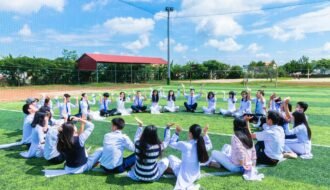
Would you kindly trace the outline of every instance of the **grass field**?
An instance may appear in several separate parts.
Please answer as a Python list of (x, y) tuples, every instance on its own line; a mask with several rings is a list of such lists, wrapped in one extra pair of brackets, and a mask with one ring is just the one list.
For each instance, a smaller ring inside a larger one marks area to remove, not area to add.
[[(268, 99), (272, 92), (276, 92), (283, 97), (290, 96), (293, 104), (298, 101), (305, 101), (309, 103), (309, 108), (307, 113), (312, 131), (312, 138), (314, 159), (310, 160), (288, 160), (281, 163), (276, 167), (270, 168), (263, 168), (259, 171), (265, 174), (265, 179), (261, 182), (245, 182), (240, 175), (215, 176), (202, 178), (197, 182), (205, 189), (330, 189), (330, 166), (329, 162), (330, 148), (330, 125), (330, 89), (323, 86), (303, 85), (298, 86), (286, 84), (280, 84), (278, 88), (274, 88), (273, 85), (269, 85), (257, 82), (249, 86), (254, 91), (265, 85), (266, 97)], [(124, 176), (120, 175), (106, 175), (102, 173), (93, 171), (78, 175), (63, 176), (50, 179), (44, 177), (41, 171), (45, 168), (62, 168), (63, 165), (49, 166), (46, 161), (39, 159), (31, 159), (27, 160), (20, 157), (19, 152), (26, 150), (25, 146), (0, 150), (0, 189), (98, 189), (132, 189), (136, 190), (143, 189), (172, 189), (175, 183), (175, 178), (165, 179), (163, 178), (158, 182), (150, 184), (135, 182)], [(186, 129), (193, 123), (197, 123), (203, 125), (210, 124), (210, 134), (214, 149), (220, 149), (224, 143), (230, 143), (230, 136), (232, 133), (232, 118), (225, 118), (219, 115), (205, 115), (201, 113), (190, 114), (192, 113), (179, 112), (181, 113), (166, 113), (159, 115), (151, 115), (147, 113), (138, 114), (138, 117), (143, 120), (145, 124), (153, 124), (162, 127), (168, 122), (173, 121), (181, 125)], [(0, 107), (0, 144), (2, 144), (19, 141), (21, 137), (21, 129), (23, 120), (23, 116), (20, 111), (23, 101), (15, 101), (11, 102), (1, 102)], [(96, 128), (87, 143), (87, 147), (91, 146), (94, 149), (102, 145), (103, 136), (109, 129), (109, 123), (111, 117), (104, 121), (95, 121)], [(207, 84), (204, 88), (204, 92), (211, 90), (215, 91), (219, 93), (217, 108), (227, 108), (226, 102), (222, 102), (222, 91), (234, 90), (239, 93), (242, 89), (241, 84)], [(135, 132), (134, 116), (125, 116), (124, 118), (128, 124), (124, 130), (132, 139)], [(198, 111), (201, 112), (201, 106), (206, 105), (205, 94), (199, 102)], [(180, 156), (177, 151), (168, 148), (163, 155), (173, 154)], [(183, 98), (179, 97), (176, 103), (183, 110)], [(165, 91), (169, 89), (177, 89), (178, 83), (171, 86), (164, 86)], [(203, 168), (201, 172), (219, 172), (215, 169)], [(180, 137), (185, 141), (187, 135), (186, 132)], [(198, 90), (200, 85), (194, 83), (194, 87)], [(161, 100), (162, 105), (166, 105), (166, 99)], [(91, 110), (96, 110), (99, 108), (95, 105)], [(145, 89), (149, 95), (149, 89), (145, 88)], [(163, 132), (162, 128), (159, 133)], [(222, 169), (220, 171), (226, 171)]]

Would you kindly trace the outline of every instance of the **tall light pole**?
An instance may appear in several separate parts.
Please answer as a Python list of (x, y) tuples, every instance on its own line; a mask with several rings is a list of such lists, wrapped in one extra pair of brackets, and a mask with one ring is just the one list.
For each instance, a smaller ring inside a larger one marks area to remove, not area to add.
[(168, 14), (167, 21), (167, 47), (168, 45), (167, 50), (167, 58), (168, 70), (167, 85), (170, 85), (171, 76), (170, 65), (170, 12), (174, 11), (174, 8), (172, 7), (167, 7), (166, 6), (165, 11), (167, 11), (167, 16)]

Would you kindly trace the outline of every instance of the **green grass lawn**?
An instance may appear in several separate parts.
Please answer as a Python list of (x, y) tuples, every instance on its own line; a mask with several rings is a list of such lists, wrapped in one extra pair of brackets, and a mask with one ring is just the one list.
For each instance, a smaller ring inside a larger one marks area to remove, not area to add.
[[(69, 175), (49, 179), (43, 176), (42, 170), (46, 168), (63, 168), (63, 165), (49, 166), (47, 162), (41, 159), (31, 159), (27, 160), (20, 157), (19, 153), (27, 148), (23, 146), (0, 150), (0, 189), (121, 189), (172, 189), (175, 183), (175, 179), (162, 179), (158, 182), (150, 184), (135, 182), (124, 176), (118, 175), (107, 175), (93, 171), (78, 175)], [(265, 174), (265, 179), (261, 182), (245, 182), (240, 175), (218, 176), (202, 178), (198, 182), (205, 189), (329, 189), (330, 185), (330, 166), (329, 162), (330, 148), (319, 146), (313, 146), (314, 159), (310, 160), (287, 160), (272, 168), (264, 168), (259, 171)], [(307, 101), (310, 106), (307, 113), (312, 131), (312, 143), (321, 145), (330, 146), (329, 131), (330, 117), (330, 89), (322, 87), (290, 86), (280, 86), (277, 88), (268, 85), (265, 89), (267, 99), (272, 92), (276, 92), (283, 97), (290, 96), (293, 102), (302, 101)], [(210, 124), (210, 135), (214, 149), (220, 149), (224, 143), (230, 144), (230, 134), (232, 134), (232, 118), (224, 118), (219, 115), (205, 115), (201, 113), (190, 114), (192, 113), (179, 112), (181, 113), (166, 113), (159, 115), (151, 115), (147, 113), (138, 114), (138, 117), (143, 120), (145, 124), (154, 124), (161, 127), (168, 122), (173, 121), (182, 125), (184, 129), (188, 129), (191, 124), (196, 123), (203, 125)], [(14, 112), (21, 110), (22, 102), (0, 103), (0, 144), (9, 143), (20, 140), (23, 116), (20, 112)], [(109, 123), (111, 117), (104, 121), (95, 121), (95, 130), (87, 142), (87, 147), (91, 146), (94, 149), (102, 145), (103, 136), (109, 129)], [(227, 108), (226, 102), (222, 102), (222, 91), (234, 90), (238, 93), (242, 90), (242, 86), (238, 84), (209, 84), (205, 86), (204, 91), (213, 90), (219, 93), (217, 108)], [(124, 131), (133, 139), (136, 128), (134, 120), (134, 116), (125, 116), (124, 118), (128, 124)], [(168, 148), (162, 156), (166, 156), (172, 154), (179, 156), (178, 152)], [(206, 105), (205, 96), (199, 102), (198, 111), (201, 112), (201, 106)], [(250, 86), (254, 91), (263, 86), (260, 82)], [(183, 98), (179, 97), (176, 104), (183, 110)], [(165, 90), (172, 89), (177, 89), (178, 83), (168, 87), (164, 85)], [(201, 172), (214, 172), (219, 171), (214, 169), (203, 168)], [(185, 131), (180, 139), (187, 139), (187, 134)], [(165, 105), (167, 100), (162, 99), (160, 104)], [(91, 108), (97, 111), (97, 104)], [(159, 129), (160, 136), (162, 136), (163, 130)], [(199, 85), (194, 85), (197, 90), (199, 90)], [(145, 89), (148, 95), (150, 89)], [(128, 155), (129, 151), (124, 153)]]

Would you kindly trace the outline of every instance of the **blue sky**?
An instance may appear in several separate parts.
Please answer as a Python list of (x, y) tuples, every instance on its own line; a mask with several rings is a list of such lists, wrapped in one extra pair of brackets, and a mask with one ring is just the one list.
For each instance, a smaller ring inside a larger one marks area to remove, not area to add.
[[(313, 59), (330, 58), (330, 1), (318, 0), (189, 0), (178, 1), (174, 0), (125, 0), (125, 2), (117, 0), (0, 0), (0, 56), (5, 56), (9, 54), (16, 56), (22, 55), (51, 58), (61, 56), (62, 49), (76, 50), (80, 54), (87, 52), (92, 53), (102, 53), (130, 55), (155, 56), (166, 58), (166, 13), (162, 11), (167, 6), (173, 6), (175, 10), (172, 14), (171, 23), (171, 50), (172, 58), (175, 63), (182, 64), (190, 60), (199, 62), (210, 59), (216, 59), (232, 65), (242, 65), (247, 64), (252, 60), (258, 60), (269, 61), (273, 59), (280, 64), (305, 55)], [(287, 8), (271, 9), (275, 7), (283, 7)], [(304, 4), (299, 6), (292, 6), (297, 4)]]

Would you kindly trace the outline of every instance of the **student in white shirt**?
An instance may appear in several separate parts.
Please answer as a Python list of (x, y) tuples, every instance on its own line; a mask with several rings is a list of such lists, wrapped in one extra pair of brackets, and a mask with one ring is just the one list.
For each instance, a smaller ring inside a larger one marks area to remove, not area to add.
[(251, 102), (248, 98), (248, 92), (245, 90), (244, 89), (241, 93), (242, 98), (241, 100), (239, 109), (234, 114), (235, 117), (241, 117), (245, 115), (243, 114), (251, 114)]
[(257, 153), (257, 163), (260, 164), (264, 164), (272, 166), (276, 166), (279, 161), (283, 159), (283, 155), (285, 140), (285, 136), (284, 131), (282, 127), (277, 125), (280, 117), (278, 113), (274, 111), (269, 111), (266, 120), (267, 126), (264, 130), (264, 131), (252, 133), (252, 137), (257, 139), (256, 149)]
[(23, 144), (27, 144), (29, 146), (31, 143), (32, 128), (31, 125), (33, 121), (35, 114), (38, 110), (36, 106), (32, 104), (25, 104), (22, 109), (25, 116), (23, 124), (23, 131), (21, 143)]
[(122, 116), (129, 115), (132, 113), (132, 109), (131, 108), (127, 108), (125, 107), (125, 103), (130, 101), (130, 98), (126, 96), (125, 92), (120, 92), (119, 96), (117, 100), (117, 112), (121, 114)]
[(50, 112), (45, 112), (38, 111), (35, 115), (33, 121), (31, 125), (32, 129), (31, 140), (31, 146), (30, 146), (28, 151), (20, 153), (20, 155), (26, 158), (39, 157), (37, 158), (43, 157), (44, 146), (45, 142), (45, 137), (48, 130), (48, 122), (50, 118)]
[(78, 97), (76, 97), (76, 104), (72, 104), (70, 101), (70, 97), (72, 97), (68, 94), (64, 94), (63, 103), (60, 103), (58, 99), (56, 97), (57, 106), (59, 109), (60, 114), (61, 118), (61, 119), (68, 120), (68, 119), (72, 114), (71, 110), (72, 108), (76, 108), (78, 105)]
[(60, 154), (58, 150), (57, 150), (58, 134), (59, 127), (57, 126), (52, 126), (54, 127), (49, 127), (46, 136), (45, 140), (44, 153), (44, 157), (49, 163), (54, 164), (58, 164), (63, 163), (65, 159), (64, 158), (63, 154)]
[(176, 106), (175, 104), (176, 98), (175, 94), (173, 90), (169, 90), (167, 97), (163, 92), (163, 98), (166, 98), (167, 102), (167, 106), (164, 106), (164, 110), (170, 112), (175, 112), (179, 111), (179, 106)]
[[(111, 132), (104, 135), (103, 146), (103, 152), (101, 157), (99, 161), (102, 169), (107, 173), (122, 173), (130, 169), (134, 164), (136, 159), (134, 153), (129, 156), (124, 158), (123, 155), (125, 149), (134, 152), (134, 145), (128, 136), (122, 133), (125, 125), (125, 121), (121, 118), (113, 118), (112, 123)], [(134, 142), (139, 139), (142, 132), (142, 128), (138, 128), (135, 135)]]
[[(164, 132), (164, 140), (162, 143), (160, 140), (157, 133), (157, 129), (154, 125), (150, 125), (145, 127), (140, 138), (135, 143), (135, 149), (136, 161), (134, 166), (128, 174), (130, 178), (137, 181), (152, 182), (157, 181), (161, 177), (168, 167), (169, 163), (169, 159), (165, 158), (158, 160), (161, 156), (162, 152), (165, 150), (169, 143), (170, 139), (170, 126), (175, 124), (168, 124)], [(143, 129), (143, 124), (141, 121), (137, 120), (139, 123), (139, 128)]]
[(185, 106), (187, 112), (195, 112), (195, 109), (196, 111), (198, 105), (197, 103), (197, 99), (199, 99), (202, 95), (202, 91), (197, 95), (195, 95), (195, 89), (190, 89), (190, 94), (186, 94), (185, 90), (184, 85), (182, 85), (183, 89), (183, 92), (184, 96), (187, 100), (188, 101), (184, 102), (184, 106)]
[(282, 111), (281, 107), (282, 103), (281, 97), (277, 97), (275, 93), (274, 93), (270, 96), (269, 105), (269, 110), (273, 111), (277, 111), (277, 112), (281, 113)]
[(96, 101), (95, 99), (95, 95), (94, 94), (92, 98), (92, 102), (91, 103), (88, 99), (88, 95), (86, 93), (82, 93), (81, 98), (79, 102), (78, 114), (74, 115), (77, 117), (80, 117), (87, 118), (87, 120), (91, 120), (92, 118), (91, 112), (90, 109), (90, 105), (95, 105)]
[(265, 95), (263, 90), (258, 90), (256, 94), (256, 98), (251, 99), (251, 93), (252, 92), (248, 91), (248, 99), (252, 101), (254, 104), (255, 102), (255, 115), (258, 117), (265, 116), (266, 114), (267, 109), (266, 108), (266, 101), (264, 97), (264, 95)]
[(208, 103), (208, 106), (207, 107), (203, 106), (203, 110), (205, 114), (214, 114), (216, 109), (216, 99), (215, 92), (214, 94), (211, 90), (210, 93), (209, 91), (206, 99)]
[(103, 94), (103, 98), (100, 98), (99, 102), (99, 106), (100, 116), (104, 117), (113, 116), (117, 114), (117, 110), (116, 108), (112, 109), (111, 110), (110, 105), (112, 101), (109, 97), (110, 97), (110, 94), (106, 92), (106, 93)]
[(162, 106), (159, 105), (159, 101), (161, 96), (159, 93), (160, 93), (160, 91), (151, 89), (150, 96), (151, 102), (151, 106), (150, 108), (151, 114), (160, 114), (162, 110)]
[[(85, 144), (86, 140), (88, 139), (94, 129), (94, 124), (82, 118), (70, 117), (68, 122), (64, 123), (61, 127), (58, 137), (57, 150), (64, 156), (65, 160), (65, 166), (64, 170), (44, 170), (46, 177), (53, 177), (61, 175), (70, 174), (79, 174), (91, 170), (101, 157), (102, 153), (102, 148), (97, 149), (91, 156), (86, 155)], [(78, 132), (77, 127), (72, 122), (81, 122), (81, 126)]]
[(54, 115), (53, 104), (53, 102), (52, 102), (50, 97), (43, 94), (42, 97), (41, 101), (40, 102), (40, 107), (45, 106), (49, 107), (51, 114)]
[(231, 91), (228, 93), (229, 97), (227, 98), (225, 98), (225, 91), (224, 94), (223, 101), (228, 102), (228, 108), (227, 110), (223, 109), (220, 109), (220, 114), (221, 114), (225, 116), (233, 116), (233, 115), (236, 111), (236, 104), (237, 100), (235, 96), (236, 94), (235, 92)]
[(200, 163), (204, 163), (208, 161), (209, 157), (207, 151), (212, 148), (212, 144), (210, 139), (207, 134), (208, 126), (205, 127), (203, 131), (204, 132), (204, 136), (201, 134), (202, 130), (200, 126), (194, 123), (189, 129), (189, 142), (182, 141), (178, 141), (179, 137), (179, 133), (181, 132), (181, 128), (177, 126), (176, 133), (172, 137), (169, 146), (180, 151), (181, 153), (181, 160), (173, 155), (169, 156), (169, 166), (173, 171), (177, 179), (176, 184), (174, 189), (177, 190), (187, 189), (194, 188), (199, 185), (194, 185), (194, 182), (200, 178)]
[(148, 107), (144, 106), (143, 102), (146, 98), (146, 97), (142, 95), (141, 91), (137, 91), (136, 94), (137, 95), (133, 97), (133, 101), (134, 101), (132, 106), (131, 107), (133, 111), (133, 112), (138, 113), (145, 112), (147, 108)]

